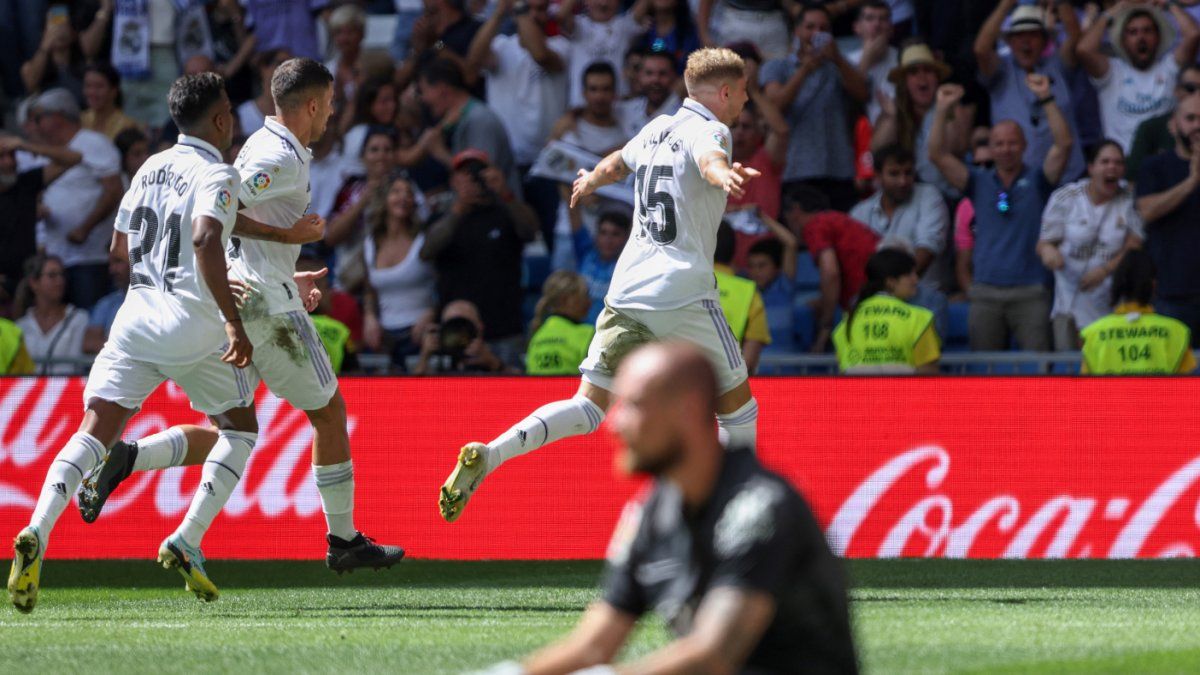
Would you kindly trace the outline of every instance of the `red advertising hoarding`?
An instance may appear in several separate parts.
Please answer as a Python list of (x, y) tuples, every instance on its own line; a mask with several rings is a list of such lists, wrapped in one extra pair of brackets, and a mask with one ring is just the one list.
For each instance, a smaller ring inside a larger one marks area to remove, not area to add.
[[(752, 382), (760, 407), (760, 455), (765, 463), (789, 477), (811, 501), (837, 553), (853, 557), (891, 556), (1081, 558), (1194, 556), (1200, 545), (1200, 430), (1195, 411), (1200, 379), (931, 378), (927, 379), (763, 379)], [(437, 514), (436, 495), (463, 441), (489, 439), (546, 401), (571, 396), (578, 384), (574, 378), (404, 379), (343, 379), (354, 449), (358, 527), (381, 541), (402, 544), (413, 557), (457, 559), (600, 558), (622, 504), (640, 485), (613, 472), (614, 444), (606, 432), (565, 441), (508, 463), (488, 479), (458, 522), (446, 525)], [(324, 552), (324, 523), (310, 468), (311, 431), (304, 416), (260, 389), (260, 440), (242, 481), (204, 543), (210, 558), (320, 558)], [(49, 463), (81, 419), (82, 379), (0, 379), (0, 536), (12, 536), (27, 522)], [(85, 525), (72, 507), (60, 520), (50, 544), (50, 558), (152, 558), (161, 539), (179, 524), (199, 480), (198, 467), (135, 474), (112, 499), (97, 524)], [(179, 390), (168, 385), (155, 394), (129, 426), (127, 438), (146, 435), (172, 424), (200, 422)]]

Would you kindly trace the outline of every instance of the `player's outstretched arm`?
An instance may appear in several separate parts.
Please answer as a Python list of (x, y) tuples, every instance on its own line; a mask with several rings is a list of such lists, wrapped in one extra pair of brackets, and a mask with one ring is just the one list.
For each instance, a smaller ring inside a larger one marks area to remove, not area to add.
[(224, 247), (221, 240), (222, 226), (218, 220), (209, 216), (200, 216), (193, 221), (195, 233), (192, 241), (198, 268), (203, 279), (226, 320), (225, 328), (230, 345), (221, 360), (241, 368), (247, 367), (251, 360), (253, 348), (244, 330), (235, 300), (227, 279)]
[(711, 185), (722, 188), (729, 196), (740, 197), (744, 195), (744, 187), (750, 180), (761, 175), (759, 171), (736, 162), (731, 165), (724, 153), (714, 151), (703, 156), (698, 163), (701, 175)]
[(591, 172), (580, 168), (577, 179), (574, 181), (570, 202), (570, 208), (575, 208), (581, 199), (593, 193), (601, 187), (619, 182), (623, 180), (633, 172), (623, 159), (621, 150), (616, 150), (602, 159)]
[(570, 673), (601, 664), (608, 664), (615, 658), (636, 623), (636, 618), (604, 602), (596, 602), (587, 609), (574, 631), (564, 639), (543, 649), (529, 657), (521, 667), (513, 671), (526, 675), (552, 675)]
[(250, 218), (242, 213), (238, 213), (233, 232), (234, 235), (248, 239), (299, 245), (319, 241), (324, 237), (326, 221), (316, 214), (306, 214), (296, 221), (290, 229), (270, 226)]
[(767, 593), (732, 587), (717, 587), (706, 594), (698, 610), (692, 632), (637, 661), (625, 665), (621, 671), (644, 675), (677, 673), (738, 673), (773, 619), (776, 607), (774, 599)]

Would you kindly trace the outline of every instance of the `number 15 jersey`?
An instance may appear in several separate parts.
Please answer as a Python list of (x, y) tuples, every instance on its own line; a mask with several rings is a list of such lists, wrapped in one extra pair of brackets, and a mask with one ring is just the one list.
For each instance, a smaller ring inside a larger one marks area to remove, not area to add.
[(172, 365), (195, 363), (216, 351), (225, 341), (224, 322), (197, 265), (193, 247), (193, 220), (205, 215), (215, 219), (222, 225), (222, 245), (228, 240), (236, 221), (238, 172), (223, 162), (216, 148), (199, 138), (180, 134), (176, 146), (150, 157), (134, 177), (121, 203), (114, 227), (127, 235), (130, 267), (130, 289), (114, 320), (108, 342), (130, 358), (157, 364)]
[(723, 189), (711, 185), (700, 174), (699, 159), (716, 151), (730, 159), (731, 138), (729, 129), (703, 105), (689, 97), (676, 114), (657, 117), (624, 146), (620, 156), (635, 174), (635, 196), (632, 234), (618, 260), (606, 300), (611, 307), (646, 310), (666, 310), (679, 308), (700, 300), (718, 298), (713, 268), (717, 232), (726, 206), (727, 196)]

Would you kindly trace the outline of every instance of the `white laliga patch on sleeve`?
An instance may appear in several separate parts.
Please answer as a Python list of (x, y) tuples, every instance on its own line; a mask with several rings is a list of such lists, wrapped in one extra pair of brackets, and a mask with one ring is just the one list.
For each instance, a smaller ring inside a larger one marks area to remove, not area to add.
[(742, 554), (755, 543), (769, 539), (774, 534), (776, 526), (773, 506), (780, 497), (779, 487), (773, 483), (757, 482), (744, 489), (727, 504), (716, 526), (714, 536), (714, 545), (717, 553), (721, 556), (727, 558)]

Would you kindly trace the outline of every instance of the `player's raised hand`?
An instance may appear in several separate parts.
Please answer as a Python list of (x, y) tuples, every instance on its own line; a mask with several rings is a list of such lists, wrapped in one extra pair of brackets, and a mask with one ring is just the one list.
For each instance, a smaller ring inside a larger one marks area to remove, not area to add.
[(744, 187), (750, 180), (761, 175), (759, 171), (750, 167), (747, 167), (738, 162), (734, 162), (731, 166), (722, 183), (722, 188), (728, 195), (741, 198), (744, 194)]
[(569, 207), (573, 209), (578, 205), (581, 199), (593, 193), (596, 189), (592, 186), (591, 179), (591, 172), (581, 168), (578, 172), (577, 177), (573, 184)]
[(316, 309), (323, 295), (320, 289), (317, 287), (316, 280), (327, 276), (328, 272), (328, 268), (324, 267), (315, 271), (310, 271), (296, 272), (293, 277), (298, 289), (299, 295), (303, 300), (306, 311), (311, 312)]
[(224, 323), (228, 341), (228, 348), (221, 358), (223, 362), (229, 363), (238, 368), (246, 368), (251, 362), (253, 347), (245, 332), (240, 318)]
[(296, 221), (291, 228), (294, 240), (292, 243), (301, 244), (309, 243), (319, 241), (323, 239), (325, 232), (326, 222), (323, 218), (316, 214), (306, 214)]

